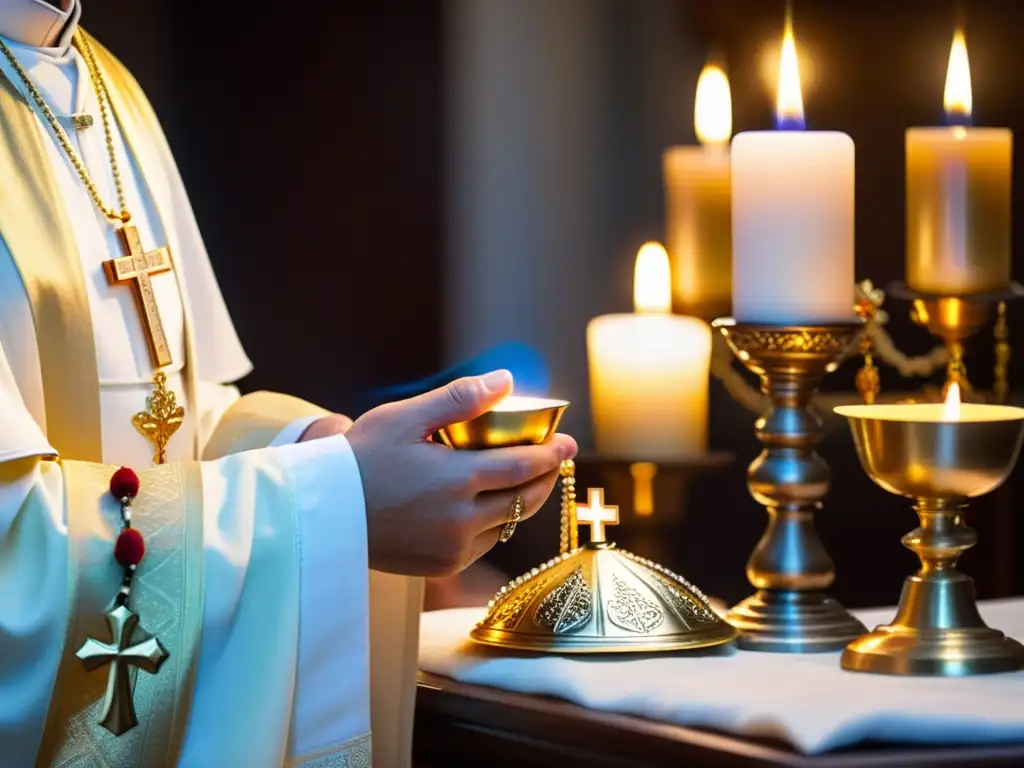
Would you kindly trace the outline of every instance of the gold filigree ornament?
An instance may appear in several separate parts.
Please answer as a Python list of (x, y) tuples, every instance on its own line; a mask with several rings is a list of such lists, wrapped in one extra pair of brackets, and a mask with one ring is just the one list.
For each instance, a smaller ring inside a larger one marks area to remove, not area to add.
[[(504, 586), (490, 603), (488, 613), (470, 634), (477, 643), (511, 649), (562, 654), (611, 653), (645, 653), (699, 648), (729, 643), (738, 631), (715, 613), (703, 592), (687, 580), (660, 565), (623, 550), (605, 539), (606, 527), (619, 523), (618, 507), (605, 505), (603, 488), (588, 488), (586, 505), (576, 502), (575, 465), (569, 460), (561, 467), (562, 497), (561, 553)], [(590, 541), (582, 546), (576, 546), (579, 522), (591, 526)]]
[(147, 399), (147, 410), (133, 415), (132, 422), (138, 432), (148, 439), (155, 446), (154, 462), (159, 465), (166, 461), (166, 447), (170, 439), (181, 425), (184, 418), (184, 408), (177, 405), (175, 393), (166, 389), (166, 375), (159, 371), (154, 378), (154, 391)]
[(856, 292), (855, 312), (865, 323), (865, 331), (859, 342), (859, 350), (864, 362), (855, 379), (855, 386), (866, 404), (872, 404), (876, 401), (881, 385), (880, 373), (874, 362), (873, 336), (876, 326), (886, 323), (887, 317), (885, 311), (881, 309), (885, 296), (883, 291), (874, 287), (872, 281), (866, 280), (857, 285)]

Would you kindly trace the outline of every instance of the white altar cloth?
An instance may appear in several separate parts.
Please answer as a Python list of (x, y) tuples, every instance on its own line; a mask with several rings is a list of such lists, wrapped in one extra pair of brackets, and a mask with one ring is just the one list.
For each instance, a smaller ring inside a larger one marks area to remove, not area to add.
[[(820, 753), (869, 739), (925, 743), (980, 743), (1024, 741), (1024, 672), (957, 678), (904, 677), (846, 672), (839, 665), (840, 653), (793, 655), (732, 650), (725, 654), (708, 656), (664, 655), (633, 659), (544, 656), (506, 652), (477, 645), (468, 639), (468, 633), (485, 612), (478, 607), (424, 613), (421, 624), (420, 669), (465, 683), (529, 694), (555, 696), (595, 710), (633, 715), (667, 723), (711, 728), (736, 734), (782, 738), (806, 754)], [(990, 625), (1024, 642), (1024, 598), (980, 603), (981, 614)], [(892, 620), (894, 608), (854, 611), (869, 629)]]

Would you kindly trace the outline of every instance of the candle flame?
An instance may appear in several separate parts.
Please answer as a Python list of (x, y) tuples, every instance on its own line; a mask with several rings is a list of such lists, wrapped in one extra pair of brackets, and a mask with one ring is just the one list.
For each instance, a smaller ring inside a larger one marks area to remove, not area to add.
[(951, 47), (944, 90), (944, 108), (948, 118), (958, 117), (963, 118), (970, 118), (972, 111), (973, 101), (969, 62), (964, 34), (962, 30), (958, 28), (954, 35)]
[(959, 421), (961, 412), (961, 397), (959, 384), (953, 381), (949, 386), (945, 400), (943, 412), (943, 421)]
[(779, 77), (776, 104), (776, 119), (778, 127), (804, 128), (804, 113), (800, 79), (791, 11), (787, 9), (785, 28), (779, 63)]
[(636, 312), (653, 313), (667, 313), (671, 311), (671, 276), (669, 258), (666, 250), (660, 243), (648, 242), (639, 249), (636, 259), (634, 278), (634, 307)]
[(697, 138), (703, 144), (722, 144), (729, 141), (732, 131), (731, 89), (727, 75), (718, 65), (707, 64), (702, 71), (697, 84), (694, 108), (694, 122)]

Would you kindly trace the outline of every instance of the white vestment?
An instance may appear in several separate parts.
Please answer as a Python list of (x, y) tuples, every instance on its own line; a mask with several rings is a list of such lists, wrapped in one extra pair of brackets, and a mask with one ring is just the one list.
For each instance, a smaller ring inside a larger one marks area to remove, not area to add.
[[(359, 468), (344, 436), (298, 444), (294, 442), (323, 411), (298, 407), (285, 422), (246, 403), (232, 383), (251, 370), (221, 296), (181, 181), (169, 156), (126, 143), (119, 121), (113, 121), (113, 137), (128, 207), (146, 250), (170, 243), (176, 270), (151, 277), (174, 364), (166, 369), (168, 387), (185, 407), (186, 419), (167, 447), (170, 469), (153, 482), (175, 477), (173, 465), (196, 461), (201, 482), (202, 572), (201, 634), (187, 726), (180, 749), (181, 766), (278, 766), (285, 762), (347, 765), (368, 759), (370, 724), (370, 617), (365, 512)], [(58, 452), (47, 438), (47, 413), (37, 327), (23, 277), (0, 231), (0, 698), (0, 764), (32, 766), (42, 738), (58, 664), (77, 649), (67, 647), (69, 595), (67, 467), (46, 458)], [(60, 196), (51, 203), (63, 207), (73, 227), (95, 343), (103, 465), (151, 467), (154, 447), (132, 427), (131, 416), (144, 408), (154, 372), (131, 287), (108, 284), (102, 262), (124, 253), (112, 227), (98, 209), (46, 123), (35, 114)], [(81, 53), (69, 45), (79, 9), (75, 5), (55, 47), (35, 48), (3, 38), (61, 122), (105, 202), (118, 206), (97, 99)], [(389, 741), (374, 744), (378, 765), (406, 764), (411, 736), (411, 674), (414, 670), (418, 584), (374, 573), (382, 596), (390, 586), (390, 602), (375, 609), (374, 631), (390, 634), (375, 644), (373, 684), (391, 698), (375, 702), (374, 726)], [(116, 536), (116, 503), (97, 498), (95, 515), (113, 526), (98, 538)], [(23, 83), (2, 56), (0, 75), (31, 104)], [(226, 413), (252, 429), (234, 429), (218, 441), (218, 427)], [(38, 29), (40, 14), (59, 12), (39, 2), (26, 28)], [(71, 114), (93, 115), (94, 126), (76, 131)], [(147, 498), (145, 472), (139, 504)], [(142, 627), (147, 625), (146, 609), (139, 609)], [(155, 177), (167, 185), (151, 189)], [(111, 599), (120, 584), (109, 583)]]

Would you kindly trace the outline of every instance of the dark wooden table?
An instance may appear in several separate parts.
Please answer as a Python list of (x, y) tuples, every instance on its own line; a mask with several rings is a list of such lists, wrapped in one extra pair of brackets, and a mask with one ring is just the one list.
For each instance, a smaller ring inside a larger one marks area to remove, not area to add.
[(942, 746), (871, 744), (815, 756), (801, 755), (784, 743), (742, 738), (726, 734), (648, 721), (636, 717), (595, 712), (564, 701), (462, 684), (443, 677), (421, 672), (417, 701), (414, 743), (415, 768), (461, 768), (465, 766), (525, 766), (536, 767), (637, 768), (641, 766), (795, 766), (814, 768), (874, 768), (878, 766), (1024, 766), (1024, 744), (983, 746)]

